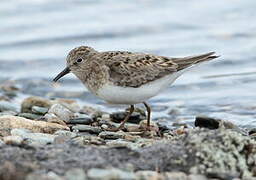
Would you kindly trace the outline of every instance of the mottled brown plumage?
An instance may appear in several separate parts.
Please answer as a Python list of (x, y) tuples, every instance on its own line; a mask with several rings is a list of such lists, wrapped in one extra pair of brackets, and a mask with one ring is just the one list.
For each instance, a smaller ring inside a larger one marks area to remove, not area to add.
[[(164, 89), (169, 85), (184, 72), (183, 70), (189, 67), (202, 62), (211, 60), (218, 57), (212, 52), (200, 55), (181, 58), (174, 58), (142, 53), (134, 53), (126, 51), (117, 51), (99, 52), (88, 46), (82, 46), (72, 49), (67, 57), (67, 68), (58, 75), (54, 80), (55, 81), (71, 71), (79, 78), (92, 93), (110, 103), (123, 104), (131, 104), (131, 110), (129, 114), (131, 114), (134, 108), (132, 104), (142, 103), (146, 106), (149, 116), (150, 114), (150, 108), (144, 101), (158, 94), (160, 90)], [(150, 118), (148, 115), (148, 127)], [(126, 122), (128, 118), (124, 118)], [(123, 122), (119, 129), (123, 126)]]

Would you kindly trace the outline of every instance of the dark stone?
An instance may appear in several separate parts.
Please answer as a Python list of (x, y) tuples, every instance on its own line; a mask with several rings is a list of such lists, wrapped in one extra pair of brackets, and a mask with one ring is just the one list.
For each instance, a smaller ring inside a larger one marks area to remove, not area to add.
[(256, 128), (254, 128), (250, 130), (248, 134), (250, 135), (256, 133)]
[(83, 124), (88, 125), (94, 122), (95, 121), (91, 118), (90, 117), (86, 118), (78, 118), (72, 119), (67, 123), (72, 124)]
[(197, 118), (196, 116), (195, 123), (195, 127), (198, 127), (212, 129), (218, 129), (220, 125), (220, 121), (219, 119), (209, 118), (211, 117), (198, 116)]
[(170, 128), (169, 128), (165, 125), (161, 123), (158, 122), (156, 123), (159, 129), (159, 130), (161, 133), (165, 133), (170, 131)]
[[(128, 112), (117, 112), (110, 114), (110, 117), (113, 122), (119, 123), (123, 121), (126, 116)], [(139, 124), (140, 121), (146, 118), (145, 117), (145, 116), (142, 115), (138, 112), (134, 112), (130, 117), (127, 122), (138, 124)]]
[(80, 132), (87, 132), (93, 134), (100, 134), (98, 133), (102, 132), (101, 128), (97, 127), (95, 127), (87, 125), (77, 125), (75, 126), (72, 127), (73, 132), (74, 130), (78, 130)]
[(209, 172), (211, 173), (207, 173), (206, 175), (208, 178), (212, 178), (216, 179), (214, 178), (221, 180), (232, 180), (236, 178), (239, 178), (239, 173), (233, 174), (235, 173), (231, 174), (233, 173), (227, 173), (213, 172)]

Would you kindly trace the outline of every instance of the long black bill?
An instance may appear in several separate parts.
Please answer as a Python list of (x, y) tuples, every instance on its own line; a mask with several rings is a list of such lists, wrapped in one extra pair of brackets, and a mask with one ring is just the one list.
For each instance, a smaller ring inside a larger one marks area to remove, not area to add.
[(55, 82), (56, 82), (61, 78), (70, 72), (70, 70), (67, 66), (63, 71), (58, 74), (53, 80)]

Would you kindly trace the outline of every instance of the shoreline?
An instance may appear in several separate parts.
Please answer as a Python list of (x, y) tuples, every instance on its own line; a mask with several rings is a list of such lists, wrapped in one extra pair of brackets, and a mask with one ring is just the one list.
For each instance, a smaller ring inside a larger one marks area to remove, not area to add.
[(19, 110), (7, 101), (0, 101), (0, 123), (1, 127), (0, 134), (0, 174), (1, 179), (8, 179), (8, 177), (18, 177), (22, 179), (50, 178), (57, 179), (71, 179), (78, 175), (83, 179), (128, 179), (146, 179), (150, 178), (167, 179), (177, 178), (184, 179), (207, 179), (250, 178), (256, 174), (254, 166), (256, 162), (256, 146), (254, 130), (248, 131), (238, 127), (230, 122), (206, 117), (196, 117), (195, 122), (196, 127), (192, 128), (184, 124), (179, 124), (175, 127), (171, 128), (153, 121), (151, 131), (145, 131), (145, 112), (138, 107), (122, 131), (114, 132), (107, 131), (110, 128), (117, 127), (124, 117), (126, 112), (115, 112), (110, 114), (87, 106), (81, 108), (75, 100), (69, 99), (56, 99), (52, 100), (40, 97), (33, 96), (24, 99)]

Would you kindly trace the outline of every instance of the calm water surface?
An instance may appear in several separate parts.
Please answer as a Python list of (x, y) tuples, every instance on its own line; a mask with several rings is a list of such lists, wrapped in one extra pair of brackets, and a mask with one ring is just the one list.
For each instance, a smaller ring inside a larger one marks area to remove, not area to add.
[[(250, 127), (256, 127), (256, 74), (240, 75), (240, 73), (255, 72), (256, 58), (256, 20), (256, 0), (217, 0), (213, 1), (195, 0), (188, 1), (184, 0), (162, 1), (147, 0), (137, 1), (133, 0), (127, 1), (118, 1), (110, 0), (106, 1), (80, 0), (67, 1), (63, 0), (0, 0), (0, 18), (1, 22), (0, 29), (0, 80), (10, 79), (16, 80), (23, 92), (14, 102), (18, 103), (29, 94), (51, 97), (67, 97), (79, 99), (80, 103), (93, 105), (108, 111), (120, 110), (124, 107), (115, 107), (107, 105), (87, 92), (72, 74), (63, 79), (59, 85), (53, 86), (50, 81), (65, 65), (65, 58), (69, 50), (76, 46), (85, 45), (91, 46), (98, 50), (124, 50), (153, 53), (168, 56), (184, 56), (213, 51), (222, 56), (218, 60), (204, 64), (188, 72), (181, 77), (168, 89), (158, 96), (153, 98), (149, 101), (154, 108), (153, 119), (163, 119), (169, 126), (174, 122), (183, 122), (192, 123), (196, 115), (205, 115), (230, 120), (241, 126)], [(239, 75), (215, 77), (214, 75), (239, 73)]]

